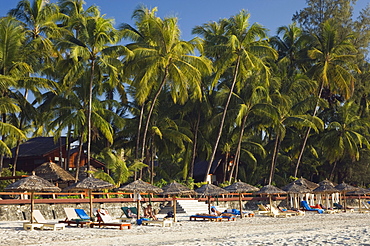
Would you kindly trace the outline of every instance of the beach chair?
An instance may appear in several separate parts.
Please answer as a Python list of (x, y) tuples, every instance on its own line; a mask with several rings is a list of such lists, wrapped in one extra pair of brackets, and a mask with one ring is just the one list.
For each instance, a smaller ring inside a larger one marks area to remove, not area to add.
[(236, 215), (229, 213), (222, 212), (218, 211), (218, 210), (215, 206), (211, 206), (211, 211), (216, 214), (214, 215), (221, 216), (222, 218), (222, 219), (230, 221), (235, 221), (236, 219)]
[[(74, 223), (77, 227), (81, 225), (81, 229), (84, 225), (87, 225), (91, 223), (91, 221), (90, 217), (86, 214), (84, 210), (79, 209), (79, 213), (82, 214), (80, 215), (86, 219), (81, 219), (81, 217), (79, 216), (74, 208), (64, 208), (64, 210), (66, 214), (66, 219), (58, 222), (61, 223), (65, 223), (69, 226), (74, 225)], [(80, 210), (81, 210), (83, 211), (81, 212)]]
[(301, 206), (302, 208), (303, 206), (304, 211), (312, 211), (317, 212), (321, 214), (325, 212), (323, 211), (325, 210), (316, 208), (311, 208), (307, 202), (307, 201), (304, 200), (300, 202)]
[(109, 214), (107, 210), (103, 209), (100, 209), (96, 211), (98, 212), (97, 213), (98, 220), (99, 221), (90, 223), (90, 227), (98, 226), (99, 228), (108, 226), (117, 227), (121, 230), (125, 227), (126, 227), (129, 229), (131, 229), (131, 223), (124, 223), (119, 220), (114, 220)]
[[(122, 213), (120, 219), (122, 220), (129, 221), (133, 221), (137, 219), (137, 208), (135, 207), (121, 207)], [(127, 219), (122, 218), (123, 216), (124, 215), (125, 215)]]
[(65, 228), (65, 224), (61, 223), (57, 223), (47, 222), (44, 217), (39, 210), (34, 210), (32, 215), (36, 222), (40, 224), (42, 224), (41, 230), (47, 229), (51, 229), (55, 231), (58, 229), (64, 230)]
[(221, 222), (223, 218), (220, 216), (208, 214), (198, 214), (194, 215), (191, 215), (190, 217), (190, 221), (195, 221), (199, 219), (204, 221), (208, 220), (206, 221), (212, 221)]
[(299, 214), (296, 212), (287, 212), (289, 211), (283, 212), (281, 211), (277, 208), (273, 206), (267, 205), (267, 206), (271, 212), (269, 214), (265, 214), (272, 217), (287, 217), (296, 216)]
[(270, 212), (270, 211), (267, 207), (262, 204), (257, 204), (258, 208), (258, 210), (254, 211), (256, 214), (261, 214), (259, 215), (263, 214), (261, 215), (265, 214), (269, 214)]

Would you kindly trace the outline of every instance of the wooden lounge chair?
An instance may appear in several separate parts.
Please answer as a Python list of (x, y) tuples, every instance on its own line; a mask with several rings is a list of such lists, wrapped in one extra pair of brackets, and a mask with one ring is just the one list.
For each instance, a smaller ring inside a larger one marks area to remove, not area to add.
[(120, 230), (123, 230), (124, 227), (126, 227), (129, 229), (131, 229), (131, 223), (124, 223), (118, 220), (114, 220), (108, 213), (108, 211), (103, 209), (99, 209), (97, 212), (98, 222), (94, 222), (90, 223), (90, 227), (92, 228), (95, 226), (99, 226), (99, 228), (107, 226), (118, 227), (119, 227)]
[(206, 221), (204, 220), (213, 221), (220, 222), (222, 221), (222, 217), (220, 216), (208, 214), (198, 214), (190, 216), (190, 221), (200, 219)]
[(270, 213), (265, 215), (267, 215), (273, 217), (289, 217), (298, 215), (298, 213), (294, 212), (283, 212), (279, 211), (279, 209), (273, 206), (267, 205), (270, 210)]
[(40, 224), (42, 224), (41, 230), (47, 229), (51, 229), (55, 231), (55, 230), (59, 229), (64, 230), (65, 228), (65, 224), (61, 223), (57, 223), (47, 222), (39, 210), (34, 210), (32, 215), (36, 222)]
[(269, 214), (270, 212), (270, 211), (267, 207), (262, 204), (258, 204), (257, 207), (258, 205), (258, 210), (254, 211), (256, 214), (261, 214), (259, 215), (264, 214)]
[[(73, 225), (71, 224), (78, 226), (76, 227), (81, 226), (81, 229), (84, 225), (88, 225), (91, 223), (91, 219), (90, 218), (83, 209), (77, 209), (75, 210), (74, 208), (64, 208), (64, 210), (66, 214), (66, 219), (58, 222), (61, 223), (65, 223), (69, 226)], [(78, 214), (77, 214), (76, 210), (80, 213)], [(81, 216), (84, 218), (83, 220), (81, 217)]]
[(236, 215), (230, 213), (220, 212), (215, 206), (211, 206), (212, 215), (214, 212), (214, 215), (221, 216), (223, 220), (234, 221), (236, 221)]
[(170, 227), (174, 224), (173, 223), (172, 217), (171, 219), (155, 220), (148, 220), (142, 219), (141, 224), (144, 225), (159, 225), (163, 227), (167, 227), (166, 226)]
[[(118, 219), (124, 220), (128, 222), (129, 221), (135, 221), (137, 218), (137, 208), (135, 207), (121, 207), (122, 213), (120, 218)], [(123, 215), (125, 215), (127, 219), (123, 218), (122, 219)]]

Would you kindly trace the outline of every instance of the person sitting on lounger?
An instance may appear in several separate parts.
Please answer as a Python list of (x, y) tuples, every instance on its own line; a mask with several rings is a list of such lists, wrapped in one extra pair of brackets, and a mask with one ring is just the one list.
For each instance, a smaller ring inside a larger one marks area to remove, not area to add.
[(137, 214), (133, 213), (131, 209), (129, 207), (127, 210), (127, 214), (129, 218), (137, 218)]
[(153, 210), (151, 204), (150, 204), (144, 209), (143, 213), (144, 211), (144, 217), (154, 219), (152, 220), (157, 220), (156, 216), (154, 215)]

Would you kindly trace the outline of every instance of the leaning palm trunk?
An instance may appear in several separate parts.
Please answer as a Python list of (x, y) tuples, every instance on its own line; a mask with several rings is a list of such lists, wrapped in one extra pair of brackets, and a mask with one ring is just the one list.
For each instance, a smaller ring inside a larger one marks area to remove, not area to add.
[(79, 172), (80, 163), (82, 152), (83, 147), (82, 136), (80, 138), (79, 145), (79, 149), (76, 162), (75, 165), (76, 167), (75, 182), (78, 182)]
[(235, 167), (235, 180), (237, 180), (238, 171), (239, 161), (240, 163), (241, 149), (242, 141), (244, 133), (244, 131), (247, 119), (248, 119), (248, 112), (243, 118), (242, 125), (241, 123), (241, 128), (239, 137), (238, 144), (235, 156), (234, 163), (231, 173), (230, 177), (229, 182), (231, 182), (233, 174), (234, 169)]
[[(297, 177), (298, 171), (299, 166), (303, 155), (303, 153), (305, 149), (307, 142), (311, 129), (311, 127), (310, 126), (307, 130), (303, 141), (302, 146), (297, 162), (294, 174), (294, 177)], [(318, 110), (319, 100), (320, 100), (323, 89), (323, 84), (322, 82), (320, 90), (318, 94), (318, 97), (313, 114), (312, 116), (316, 116)]]
[(192, 157), (190, 165), (189, 177), (192, 178), (194, 177), (194, 167), (195, 163), (196, 153), (198, 138), (198, 133), (200, 121), (200, 111), (198, 111), (198, 116), (195, 127), (194, 132), (194, 136), (192, 152)]
[(168, 74), (168, 68), (166, 68), (165, 71), (164, 76), (160, 85), (153, 99), (147, 118), (143, 135), (141, 154), (141, 158), (144, 159), (145, 154), (146, 138), (150, 122), (153, 111), (157, 100), (160, 94), (160, 93), (166, 82)]
[(279, 151), (281, 141), (280, 140), (280, 136), (278, 135), (277, 134), (274, 146), (274, 150), (271, 163), (270, 173), (269, 178), (268, 185), (271, 185), (273, 178), (277, 161), (278, 155), (278, 149)]
[(215, 158), (216, 153), (218, 148), (219, 142), (221, 137), (224, 124), (226, 117), (226, 115), (230, 102), (237, 79), (238, 72), (240, 63), (240, 56), (238, 56), (235, 67), (234, 73), (233, 80), (230, 90), (224, 110), (222, 116), (218, 134), (210, 160), (208, 164), (207, 170), (204, 179), (204, 181), (206, 181), (211, 169), (212, 164)]

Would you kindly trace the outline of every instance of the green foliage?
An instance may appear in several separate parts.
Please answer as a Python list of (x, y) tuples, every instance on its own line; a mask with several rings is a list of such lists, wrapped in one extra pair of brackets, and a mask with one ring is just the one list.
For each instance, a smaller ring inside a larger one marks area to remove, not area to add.
[[(13, 176), (12, 168), (11, 166), (8, 168), (3, 168), (1, 173), (0, 176), (3, 177), (8, 177)], [(14, 182), (14, 181), (10, 179), (8, 180), (0, 180), (0, 190), (3, 192), (5, 187)], [(15, 176), (27, 175), (27, 172), (20, 171), (16, 171)]]

